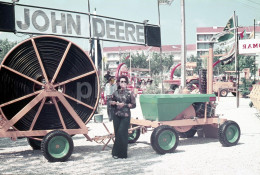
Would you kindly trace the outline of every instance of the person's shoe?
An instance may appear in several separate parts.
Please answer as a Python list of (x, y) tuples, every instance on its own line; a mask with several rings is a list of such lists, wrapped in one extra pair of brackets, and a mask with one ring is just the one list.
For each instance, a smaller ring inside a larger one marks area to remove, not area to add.
[(111, 156), (115, 159), (118, 159), (118, 156)]

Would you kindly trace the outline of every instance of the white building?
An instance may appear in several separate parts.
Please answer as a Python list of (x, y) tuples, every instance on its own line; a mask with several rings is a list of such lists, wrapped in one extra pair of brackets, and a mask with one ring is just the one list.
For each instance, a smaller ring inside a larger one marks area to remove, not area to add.
[[(160, 53), (160, 48), (158, 47), (144, 46), (137, 45), (133, 45), (132, 46), (128, 46), (108, 47), (104, 47), (103, 50), (103, 54), (106, 59), (108, 64), (109, 64), (109, 69), (116, 69), (118, 64), (119, 64), (120, 58), (127, 57), (125, 56), (131, 52), (132, 54), (141, 53), (139, 54), (143, 53), (147, 54), (148, 53)], [(166, 45), (162, 46), (162, 54), (165, 55), (173, 55), (174, 57), (174, 62), (179, 63), (181, 59), (181, 45)], [(189, 57), (192, 55), (196, 56), (196, 45), (194, 44), (189, 44), (185, 47), (187, 47), (187, 57)]]

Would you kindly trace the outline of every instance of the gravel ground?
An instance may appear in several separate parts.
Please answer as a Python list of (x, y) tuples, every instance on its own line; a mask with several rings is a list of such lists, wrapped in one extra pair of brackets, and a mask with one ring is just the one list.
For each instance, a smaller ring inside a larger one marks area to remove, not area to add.
[[(163, 155), (159, 155), (155, 153), (150, 144), (151, 131), (141, 135), (137, 143), (129, 145), (128, 155), (129, 159), (113, 159), (111, 156), (111, 149), (112, 143), (102, 152), (103, 145), (93, 142), (88, 141), (81, 135), (77, 135), (73, 137), (74, 145), (74, 150), (72, 155), (67, 162), (61, 162), (49, 163), (43, 156), (40, 150), (32, 150), (28, 144), (26, 139), (19, 139), (14, 142), (7, 138), (0, 138), (0, 174), (87, 174), (161, 174), (193, 175), (197, 174), (204, 175), (212, 174), (229, 175), (237, 174), (260, 175), (260, 118), (258, 118), (258, 111), (254, 108), (248, 106), (250, 99), (240, 99), (240, 107), (236, 109), (236, 98), (231, 96), (224, 98), (220, 98), (217, 108), (217, 113), (224, 115), (221, 117), (236, 121), (239, 125), (241, 130), (241, 137), (238, 145), (231, 147), (224, 147), (219, 143), (218, 139), (206, 138), (200, 138), (196, 134), (194, 138), (186, 139), (181, 139), (175, 153)], [(88, 125), (90, 137), (106, 135), (106, 131), (101, 123), (90, 122)], [(133, 117), (142, 116), (140, 106), (131, 111)], [(103, 120), (112, 132), (112, 123), (108, 121), (107, 116)]]

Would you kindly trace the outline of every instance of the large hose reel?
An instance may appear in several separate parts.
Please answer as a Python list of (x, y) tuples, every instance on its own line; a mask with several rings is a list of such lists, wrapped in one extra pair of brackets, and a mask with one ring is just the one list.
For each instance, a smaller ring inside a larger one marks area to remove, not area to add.
[[(93, 115), (98, 104), (99, 94), (99, 80), (97, 72), (91, 59), (77, 46), (71, 42), (62, 38), (53, 36), (42, 36), (29, 39), (19, 44), (8, 53), (1, 64), (0, 71), (0, 111), (6, 120), (14, 120), (13, 128), (21, 131), (32, 130), (41, 130), (64, 129), (76, 129), (80, 128), (79, 124), (75, 120), (75, 118), (71, 115), (75, 112), (86, 125)], [(33, 100), (37, 101), (37, 98), (42, 98), (35, 105), (29, 106)], [(69, 103), (65, 106), (61, 99), (65, 99)], [(15, 118), (22, 114), (23, 117), (16, 121)], [(57, 95), (49, 95), (52, 93)], [(24, 108), (31, 108), (26, 110)]]

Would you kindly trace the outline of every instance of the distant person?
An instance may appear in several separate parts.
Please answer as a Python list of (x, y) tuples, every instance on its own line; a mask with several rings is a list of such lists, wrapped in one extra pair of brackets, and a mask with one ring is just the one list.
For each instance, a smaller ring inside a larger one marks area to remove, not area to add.
[(113, 112), (114, 108), (111, 108), (110, 102), (112, 97), (112, 95), (117, 89), (117, 84), (115, 83), (115, 79), (112, 75), (107, 82), (105, 86), (105, 91), (104, 95), (107, 101), (107, 112), (109, 119), (109, 121), (112, 121), (113, 119)]
[(106, 80), (107, 82), (111, 76), (110, 73), (110, 71), (106, 71), (108, 72), (104, 75), (104, 77)]
[(112, 101), (109, 103), (115, 108), (113, 118), (114, 131), (115, 135), (115, 140), (114, 145), (112, 150), (112, 154), (113, 158), (117, 159), (118, 158), (127, 158), (128, 138), (128, 130), (130, 123), (131, 114), (130, 109), (137, 107), (136, 106), (136, 102), (133, 93), (128, 90), (127, 91), (128, 77), (123, 75), (118, 78), (117, 82), (119, 83), (118, 89), (114, 92), (112, 96)]

